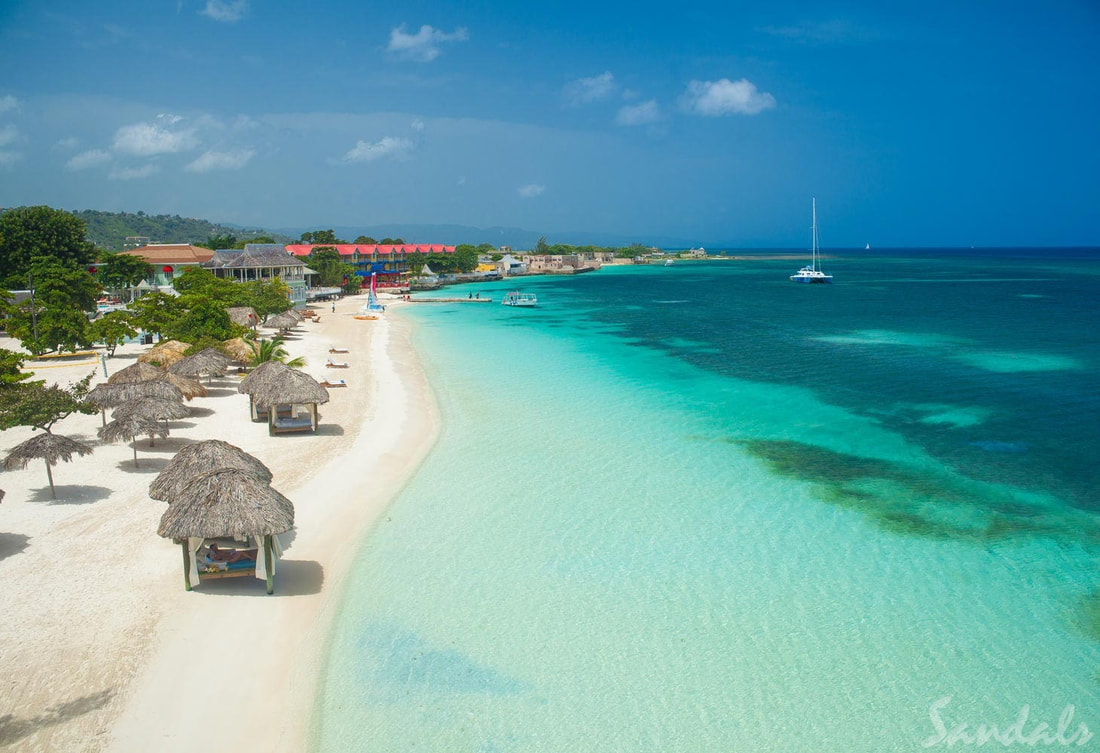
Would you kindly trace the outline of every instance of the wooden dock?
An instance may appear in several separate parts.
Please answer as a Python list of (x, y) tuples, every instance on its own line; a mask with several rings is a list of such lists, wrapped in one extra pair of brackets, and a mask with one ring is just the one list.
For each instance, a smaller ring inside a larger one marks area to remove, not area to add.
[(493, 299), (486, 297), (477, 298), (459, 297), (417, 297), (415, 296), (410, 298), (408, 302), (417, 303), (491, 303)]

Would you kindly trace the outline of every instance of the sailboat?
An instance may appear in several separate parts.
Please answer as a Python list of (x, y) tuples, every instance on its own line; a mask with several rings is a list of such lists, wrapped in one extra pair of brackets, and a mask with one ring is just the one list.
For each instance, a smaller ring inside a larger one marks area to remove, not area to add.
[(380, 318), (385, 309), (384, 305), (380, 304), (376, 292), (376, 273), (372, 273), (367, 303), (362, 306), (354, 317), (355, 319), (370, 320), (376, 320)]
[(812, 264), (804, 267), (789, 278), (792, 282), (808, 284), (823, 283), (831, 283), (833, 278), (818, 269), (819, 243), (816, 216), (816, 197), (813, 201), (812, 250)]

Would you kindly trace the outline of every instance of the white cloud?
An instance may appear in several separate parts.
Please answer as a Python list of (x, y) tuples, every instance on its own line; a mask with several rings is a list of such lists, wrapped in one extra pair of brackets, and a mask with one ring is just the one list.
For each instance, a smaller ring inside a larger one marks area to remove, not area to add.
[(770, 93), (760, 92), (753, 83), (743, 78), (734, 82), (724, 78), (717, 81), (691, 81), (680, 102), (687, 111), (704, 116), (718, 116), (732, 114), (754, 115), (776, 106), (776, 100)]
[(245, 149), (227, 152), (208, 151), (183, 168), (190, 172), (202, 173), (217, 170), (232, 170), (239, 169), (245, 166), (256, 153), (250, 149)]
[(70, 136), (61, 139), (56, 142), (55, 147), (64, 150), (70, 150), (75, 148), (79, 143), (79, 139), (74, 136)]
[(248, 0), (207, 0), (206, 6), (200, 13), (214, 20), (231, 23), (240, 20), (246, 13), (248, 9)]
[(527, 198), (533, 198), (542, 194), (545, 190), (545, 186), (536, 184), (528, 184), (518, 188), (517, 193), (520, 197)]
[(0, 113), (19, 110), (20, 106), (20, 102), (14, 97), (10, 95), (0, 97)]
[(645, 125), (653, 123), (659, 120), (661, 116), (656, 100), (649, 100), (637, 105), (624, 106), (618, 111), (615, 121), (618, 125), (629, 126)]
[(119, 128), (115, 135), (113, 147), (116, 151), (137, 156), (149, 156), (164, 153), (174, 153), (197, 147), (198, 143), (193, 130), (188, 128), (171, 130), (172, 126), (183, 120), (177, 115), (157, 115), (156, 121), (136, 123)]
[(79, 171), (107, 163), (111, 160), (111, 156), (109, 152), (97, 149), (92, 149), (80, 153), (69, 159), (65, 166), (67, 170), (74, 171)]
[(448, 34), (429, 25), (422, 25), (416, 34), (408, 34), (405, 30), (406, 26), (402, 25), (391, 30), (388, 51), (394, 53), (400, 57), (421, 62), (430, 62), (441, 54), (440, 44), (455, 41), (467, 41), (469, 32), (463, 27), (456, 28), (454, 32)]
[(569, 102), (575, 106), (598, 101), (605, 99), (612, 95), (616, 89), (613, 73), (606, 71), (598, 76), (577, 79), (566, 84), (563, 90), (565, 96)]
[(425, 126), (424, 122), (419, 119), (415, 119), (410, 126), (413, 130), (417, 132), (421, 132), (424, 130)]
[(154, 164), (147, 164), (138, 168), (116, 168), (109, 173), (108, 178), (115, 180), (128, 180), (139, 179), (149, 177), (159, 172), (158, 166)]
[(17, 127), (11, 124), (7, 124), (0, 128), (0, 146), (6, 146), (15, 142), (19, 136), (19, 132)]
[(415, 146), (412, 140), (402, 137), (385, 137), (377, 142), (372, 143), (361, 140), (357, 141), (356, 145), (343, 156), (342, 161), (347, 162), (369, 162), (388, 157), (398, 158), (413, 150)]

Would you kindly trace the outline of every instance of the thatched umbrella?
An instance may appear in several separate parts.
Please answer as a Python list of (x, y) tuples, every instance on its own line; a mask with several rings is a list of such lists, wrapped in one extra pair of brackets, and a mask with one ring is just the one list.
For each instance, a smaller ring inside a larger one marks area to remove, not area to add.
[(298, 324), (299, 320), (287, 311), (282, 313), (269, 317), (263, 325), (265, 327), (281, 330), (287, 330), (292, 328)]
[(134, 458), (134, 466), (138, 467), (136, 438), (143, 435), (167, 437), (169, 433), (167, 427), (163, 426), (157, 419), (135, 413), (128, 413), (116, 417), (104, 427), (98, 430), (99, 436), (106, 442), (131, 441), (133, 446)]
[(177, 340), (170, 340), (158, 344), (138, 357), (138, 361), (145, 363), (155, 361), (165, 367), (174, 363), (180, 360), (184, 357), (184, 353), (191, 345)]
[(301, 312), (296, 309), (292, 308), (282, 313), (288, 314), (292, 317), (298, 322), (302, 322), (305, 318)]
[(249, 341), (239, 337), (227, 340), (223, 344), (223, 350), (234, 360), (243, 364), (250, 364), (256, 352), (256, 347), (253, 341)]
[[(146, 416), (165, 423), (165, 430), (167, 433), (167, 421), (187, 417), (191, 411), (176, 400), (167, 400), (159, 398), (148, 397), (127, 402), (121, 405), (114, 410), (112, 417), (116, 419), (130, 415)], [(150, 446), (154, 446), (154, 439), (151, 434)]]
[(260, 319), (253, 308), (249, 306), (241, 307), (230, 307), (226, 309), (232, 323), (250, 328), (254, 328)]
[(272, 473), (262, 462), (234, 445), (220, 440), (206, 440), (182, 447), (149, 487), (149, 494), (151, 498), (171, 503), (181, 497), (185, 488), (200, 474), (216, 470), (231, 468), (248, 472), (268, 483), (272, 480)]
[(179, 389), (166, 380), (157, 379), (143, 382), (121, 383), (112, 384), (108, 382), (99, 384), (88, 393), (87, 398), (101, 409), (102, 423), (106, 426), (105, 409), (117, 407), (129, 401), (149, 397), (157, 398), (179, 402), (183, 401), (183, 396)]
[(168, 367), (168, 372), (179, 376), (199, 378), (200, 374), (207, 374), (211, 376), (219, 376), (223, 375), (230, 360), (223, 352), (214, 348), (206, 348), (198, 353), (184, 358)]
[(185, 585), (189, 591), (192, 586), (192, 565), (195, 548), (189, 546), (189, 538), (194, 540), (225, 537), (262, 539), (263, 551), (257, 558), (255, 575), (266, 578), (268, 593), (272, 593), (274, 561), (279, 550), (273, 536), (290, 530), (294, 523), (293, 503), (258, 476), (249, 471), (236, 468), (224, 468), (200, 474), (184, 487), (163, 514), (158, 527), (158, 535), (180, 542), (184, 549)]
[(4, 467), (9, 470), (19, 467), (25, 468), (31, 460), (40, 458), (45, 461), (52, 499), (57, 499), (52, 476), (52, 466), (60, 460), (69, 462), (74, 454), (85, 455), (92, 453), (93, 449), (87, 445), (67, 437), (50, 433), (43, 433), (21, 443), (10, 450), (4, 461)]
[(284, 424), (284, 431), (311, 430), (316, 432), (318, 420), (317, 405), (328, 402), (329, 398), (328, 392), (314, 378), (299, 370), (287, 368), (286, 370), (273, 372), (271, 376), (253, 387), (251, 395), (254, 404), (260, 408), (267, 408), (269, 421), (269, 433), (274, 433), (279, 430), (277, 405), (308, 405), (310, 418), (309, 424), (298, 424), (292, 421), (289, 426)]
[(0, 501), (2, 501), (6, 493), (5, 494), (4, 490), (0, 490)]
[(207, 390), (196, 380), (169, 373), (162, 369), (147, 363), (139, 362), (122, 369), (111, 376), (107, 381), (112, 384), (141, 382), (156, 380), (166, 380), (174, 386), (189, 400), (196, 396), (203, 397), (208, 394)]

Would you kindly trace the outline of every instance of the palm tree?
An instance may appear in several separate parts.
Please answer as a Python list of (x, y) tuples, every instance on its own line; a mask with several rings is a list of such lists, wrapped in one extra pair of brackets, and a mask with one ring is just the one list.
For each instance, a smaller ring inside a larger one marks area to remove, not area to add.
[(305, 365), (305, 358), (299, 357), (287, 361), (288, 353), (283, 346), (284, 339), (280, 336), (276, 336), (269, 340), (262, 339), (257, 340), (257, 351), (253, 357), (250, 365), (254, 367), (268, 361), (277, 361), (285, 363), (287, 366), (297, 368)]

